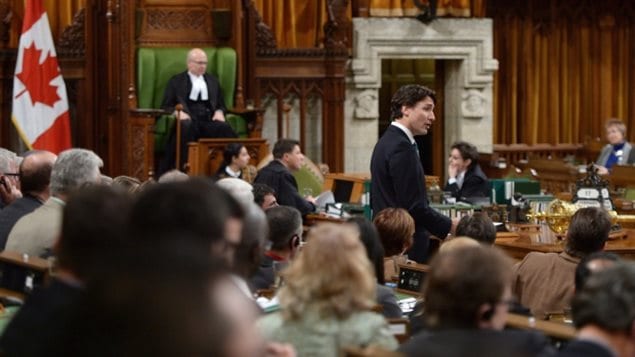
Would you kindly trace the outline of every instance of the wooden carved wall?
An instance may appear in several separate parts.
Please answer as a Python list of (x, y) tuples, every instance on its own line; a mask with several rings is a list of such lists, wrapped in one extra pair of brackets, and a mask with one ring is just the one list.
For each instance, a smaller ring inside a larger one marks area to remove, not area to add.
[(324, 27), (325, 39), (323, 48), (301, 49), (278, 49), (273, 35), (267, 25), (263, 23), (252, 2), (244, 0), (247, 12), (248, 30), (246, 38), (246, 50), (248, 61), (245, 71), (248, 82), (247, 98), (255, 98), (257, 106), (265, 95), (272, 95), (276, 100), (277, 109), (278, 137), (283, 136), (283, 109), (287, 95), (294, 94), (299, 98), (300, 108), (300, 142), (305, 144), (307, 113), (307, 102), (311, 96), (319, 96), (322, 100), (322, 158), (330, 167), (332, 172), (341, 172), (344, 168), (344, 108), (345, 86), (345, 64), (348, 57), (348, 35), (350, 28), (350, 22), (346, 16), (347, 0), (331, 0), (327, 2), (328, 20)]

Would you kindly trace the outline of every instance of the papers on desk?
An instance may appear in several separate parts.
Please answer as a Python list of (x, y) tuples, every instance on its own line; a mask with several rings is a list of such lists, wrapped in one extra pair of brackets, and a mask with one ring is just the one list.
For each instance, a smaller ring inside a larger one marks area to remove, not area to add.
[(332, 191), (324, 191), (315, 198), (316, 202), (315, 204), (318, 208), (323, 209), (325, 208), (328, 203), (335, 203), (334, 195)]
[(256, 303), (262, 308), (265, 313), (268, 313), (273, 312), (279, 310), (280, 306), (279, 305), (279, 301), (277, 296), (275, 296), (271, 299), (261, 296), (256, 299)]
[(411, 297), (407, 298), (398, 300), (398, 304), (404, 315), (406, 315), (413, 311), (415, 307), (417, 301), (415, 297)]

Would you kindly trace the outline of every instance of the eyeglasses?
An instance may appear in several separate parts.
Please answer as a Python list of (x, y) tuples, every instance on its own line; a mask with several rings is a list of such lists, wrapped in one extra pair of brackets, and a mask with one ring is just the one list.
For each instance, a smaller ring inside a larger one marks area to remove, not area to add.
[(190, 61), (193, 63), (199, 65), (207, 65), (208, 62), (204, 61)]

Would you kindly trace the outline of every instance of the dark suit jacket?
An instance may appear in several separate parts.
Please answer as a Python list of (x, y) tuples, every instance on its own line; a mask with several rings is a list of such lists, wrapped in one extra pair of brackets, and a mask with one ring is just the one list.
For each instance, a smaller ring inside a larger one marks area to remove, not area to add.
[(254, 181), (256, 183), (266, 184), (275, 190), (275, 195), (279, 205), (291, 206), (297, 208), (303, 216), (314, 211), (316, 207), (298, 194), (298, 188), (297, 183), (294, 177), (282, 163), (275, 159), (259, 171)]
[(457, 183), (450, 184), (446, 184), (444, 191), (452, 192), (452, 196), (458, 199), (474, 197), (488, 197), (490, 193), (489, 183), (487, 178), (478, 164), (476, 164), (467, 170), (465, 174), (462, 186), (459, 188)]
[(10, 231), (18, 220), (23, 216), (31, 212), (43, 204), (36, 198), (30, 195), (26, 194), (24, 196), (16, 200), (0, 211), (0, 251), (5, 249), (6, 244)]
[(574, 340), (568, 343), (564, 349), (562, 349), (558, 355), (560, 357), (611, 357), (614, 355), (607, 348), (597, 343), (591, 341), (579, 340)]
[(371, 206), (375, 215), (386, 207), (397, 207), (406, 209), (414, 219), (416, 228), (413, 246), (408, 253), (410, 259), (420, 262), (426, 261), (430, 233), (442, 239), (446, 237), (451, 228), (451, 220), (429, 206), (425, 184), (425, 175), (417, 153), (404, 131), (391, 124), (375, 146), (371, 160), (371, 175), (372, 179), (371, 196)]
[(54, 355), (51, 351), (51, 347), (57, 345), (60, 338), (69, 332), (74, 314), (74, 307), (80, 298), (82, 290), (53, 278), (50, 285), (37, 290), (27, 298), (24, 305), (9, 324), (0, 340), (0, 348), (5, 356), (43, 356)]
[[(183, 105), (185, 112), (191, 115), (191, 112), (188, 106), (189, 97), (192, 87), (192, 83), (188, 74), (187, 70), (174, 76), (170, 79), (166, 87), (163, 102), (160, 108), (173, 113), (175, 105), (179, 103)], [(225, 112), (226, 110), (222, 93), (218, 80), (213, 76), (205, 72), (204, 77), (208, 89), (209, 107), (212, 114), (219, 109)]]
[(492, 330), (464, 329), (455, 330), (425, 331), (414, 336), (400, 347), (399, 351), (407, 356), (446, 357), (512, 357), (554, 356), (555, 352), (544, 336), (536, 332), (513, 330), (498, 331)]

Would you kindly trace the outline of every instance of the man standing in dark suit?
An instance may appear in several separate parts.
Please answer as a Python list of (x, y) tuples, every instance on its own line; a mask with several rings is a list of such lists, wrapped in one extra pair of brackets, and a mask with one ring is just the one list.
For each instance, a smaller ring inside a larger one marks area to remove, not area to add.
[[(181, 145), (181, 166), (187, 162), (187, 143), (202, 138), (233, 138), (238, 137), (229, 124), (225, 122), (225, 107), (224, 100), (218, 80), (206, 71), (208, 61), (206, 53), (201, 49), (195, 48), (188, 52), (187, 61), (187, 70), (172, 77), (167, 84), (162, 105), (162, 109), (178, 114), (182, 126)], [(175, 151), (176, 140), (175, 133), (172, 133), (168, 141), (165, 160), (161, 172), (167, 171), (175, 166), (176, 149)], [(180, 113), (176, 112), (175, 107), (178, 103), (184, 107)]]
[(414, 243), (408, 254), (410, 259), (420, 262), (425, 262), (427, 258), (430, 233), (442, 239), (455, 229), (457, 222), (439, 213), (429, 206), (425, 184), (425, 175), (419, 159), (419, 152), (413, 136), (427, 134), (435, 119), (434, 113), (435, 99), (433, 91), (421, 85), (407, 85), (400, 88), (393, 96), (391, 103), (391, 113), (392, 123), (375, 146), (371, 160), (371, 175), (372, 179), (371, 196), (371, 204), (374, 215), (388, 207), (406, 208), (415, 221)]

